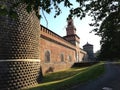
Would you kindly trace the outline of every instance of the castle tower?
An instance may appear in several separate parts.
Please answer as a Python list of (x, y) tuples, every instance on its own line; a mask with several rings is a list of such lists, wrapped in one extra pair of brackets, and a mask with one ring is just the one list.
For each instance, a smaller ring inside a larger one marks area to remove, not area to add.
[[(26, 87), (33, 86), (39, 82), (37, 81), (39, 76), (40, 68), (39, 43), (40, 24), (38, 19), (36, 16), (34, 11), (30, 13), (29, 14), (26, 10), (26, 5), (24, 4), (19, 4), (15, 9), (18, 15), (18, 17), (16, 18), (9, 17), (8, 15), (0, 16), (0, 90), (18, 90)], [(12, 5), (18, 1), (21, 1), (19, 0), (2, 0), (1, 2), (0, 0), (0, 4), (2, 3), (6, 4), (6, 5), (9, 11), (9, 5)]]
[(87, 52), (87, 59), (86, 57), (87, 61), (94, 61), (95, 57), (94, 59), (93, 46), (94, 45), (92, 45), (87, 42), (88, 43), (83, 46), (83, 50)]
[(74, 25), (73, 19), (68, 19), (67, 24), (66, 32), (67, 34), (68, 35), (64, 36), (64, 39), (71, 43), (72, 44), (76, 46), (76, 52), (75, 53), (77, 63), (79, 61), (80, 53), (79, 54), (80, 50), (80, 39), (77, 35), (76, 33), (76, 29)]
[(63, 38), (65, 39), (76, 46), (78, 46), (78, 48), (80, 43), (80, 39), (76, 34), (76, 29), (74, 25), (73, 19), (68, 19), (67, 24), (67, 28), (66, 29), (67, 35)]
[(66, 27), (67, 36), (70, 35), (75, 35), (76, 33), (76, 29), (74, 25), (73, 19), (70, 19), (66, 22), (68, 22), (67, 29)]

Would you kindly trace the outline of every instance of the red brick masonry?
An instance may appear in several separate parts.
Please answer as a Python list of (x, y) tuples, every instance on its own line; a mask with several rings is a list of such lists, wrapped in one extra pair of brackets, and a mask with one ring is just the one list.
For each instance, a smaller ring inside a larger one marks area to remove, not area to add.
[[(43, 74), (50, 72), (53, 72), (66, 69), (70, 68), (75, 62), (82, 61), (83, 57), (83, 56), (87, 53), (79, 48), (81, 47), (78, 47), (72, 44), (66, 40), (62, 37), (58, 35), (50, 30), (41, 25), (40, 36), (40, 53), (41, 65)], [(47, 50), (50, 54), (50, 62), (45, 62), (45, 56), (46, 58), (45, 53)], [(79, 53), (79, 58), (80, 59), (76, 60), (77, 56), (76, 53)], [(63, 56), (63, 60), (65, 61), (61, 61), (61, 53)], [(69, 58), (70, 57), (72, 58)]]

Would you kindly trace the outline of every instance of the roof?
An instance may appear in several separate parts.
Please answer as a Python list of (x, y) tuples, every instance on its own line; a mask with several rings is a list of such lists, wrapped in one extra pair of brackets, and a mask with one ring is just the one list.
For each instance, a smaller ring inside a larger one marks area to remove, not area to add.
[(87, 46), (92, 46), (94, 45), (88, 43), (88, 42), (82, 47)]

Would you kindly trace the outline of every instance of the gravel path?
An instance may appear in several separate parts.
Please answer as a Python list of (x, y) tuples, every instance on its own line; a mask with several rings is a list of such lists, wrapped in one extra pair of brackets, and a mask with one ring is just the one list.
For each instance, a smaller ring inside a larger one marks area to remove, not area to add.
[(96, 80), (92, 81), (87, 82), (89, 83), (78, 85), (76, 86), (71, 88), (70, 90), (120, 90), (120, 65), (118, 64), (113, 63), (115, 62), (106, 62), (105, 67), (106, 67), (106, 71), (105, 74), (100, 77)]

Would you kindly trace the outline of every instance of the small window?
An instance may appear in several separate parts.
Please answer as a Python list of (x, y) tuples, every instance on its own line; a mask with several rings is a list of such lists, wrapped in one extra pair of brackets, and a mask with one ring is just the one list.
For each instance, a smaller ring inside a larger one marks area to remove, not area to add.
[(62, 53), (60, 57), (61, 58), (61, 62), (65, 61), (64, 60), (64, 55)]
[(68, 56), (68, 61), (71, 62), (72, 61), (72, 57), (70, 56)]
[(72, 23), (70, 22), (68, 23), (69, 27)]
[(47, 51), (45, 53), (45, 62), (48, 63), (50, 62), (50, 53), (51, 52)]

